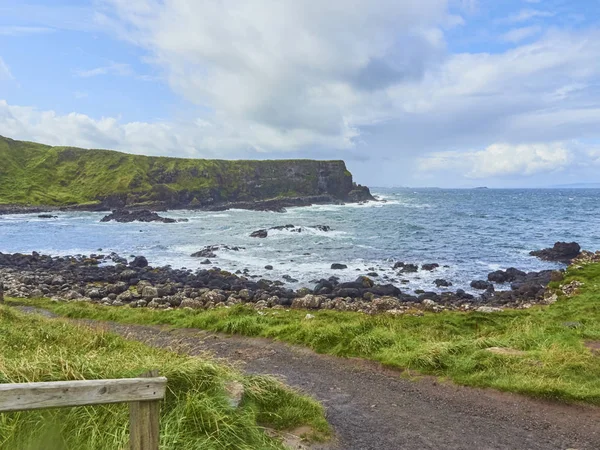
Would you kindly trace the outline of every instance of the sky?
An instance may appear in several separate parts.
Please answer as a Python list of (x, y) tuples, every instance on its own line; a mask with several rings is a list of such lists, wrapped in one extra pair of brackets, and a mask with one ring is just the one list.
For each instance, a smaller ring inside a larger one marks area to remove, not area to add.
[(113, 149), (140, 154), (199, 158), (250, 159), (314, 158), (345, 160), (356, 181), (372, 186), (507, 187), (540, 187), (564, 184), (600, 182), (600, 0), (19, 0), (0, 0), (0, 135), (49, 144)]

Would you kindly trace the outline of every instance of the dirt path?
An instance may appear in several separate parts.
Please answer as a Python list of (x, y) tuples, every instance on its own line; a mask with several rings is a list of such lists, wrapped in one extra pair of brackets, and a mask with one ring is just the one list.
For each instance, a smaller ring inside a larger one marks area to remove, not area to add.
[(365, 361), (320, 355), (309, 350), (264, 339), (225, 336), (196, 330), (174, 330), (152, 326), (124, 325), (112, 323), (84, 321), (88, 325), (105, 327), (127, 338), (138, 340), (157, 347), (168, 348), (193, 355), (209, 352), (240, 366), (245, 372), (275, 375), (284, 378), (288, 384), (299, 388), (321, 401), (327, 409), (328, 419), (335, 429), (339, 440), (336, 448), (343, 450), (450, 449), (489, 450), (493, 449), (536, 450), (565, 449), (600, 450), (600, 408), (581, 406), (570, 406), (535, 400), (515, 395), (438, 383), (429, 377), (410, 381), (396, 372)]

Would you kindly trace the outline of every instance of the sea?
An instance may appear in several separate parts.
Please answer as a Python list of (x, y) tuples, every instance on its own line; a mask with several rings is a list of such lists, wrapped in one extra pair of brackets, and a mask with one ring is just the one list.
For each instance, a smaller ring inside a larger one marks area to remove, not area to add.
[[(37, 214), (0, 216), (0, 253), (28, 253), (33, 251), (53, 255), (71, 255), (115, 252), (122, 256), (144, 255), (151, 265), (193, 269), (216, 267), (232, 272), (247, 269), (250, 277), (284, 281), (289, 288), (313, 287), (316, 280), (336, 276), (347, 282), (368, 273), (380, 283), (392, 283), (409, 293), (417, 289), (439, 291), (432, 282), (440, 277), (454, 283), (451, 289), (462, 288), (469, 291), (470, 280), (484, 279), (490, 271), (512, 267), (527, 271), (561, 268), (561, 264), (541, 261), (529, 255), (529, 251), (552, 246), (557, 241), (575, 241), (588, 250), (600, 249), (600, 189), (452, 189), (372, 188), (372, 193), (382, 201), (359, 204), (331, 205), (291, 208), (284, 213), (231, 210), (220, 212), (188, 211), (167, 211), (160, 215), (189, 221), (174, 224), (152, 223), (100, 223), (105, 213), (89, 212), (54, 212), (58, 219), (40, 219)], [(438, 263), (440, 267), (431, 272), (400, 274), (392, 267), (398, 261), (417, 264)], [(239, 246), (239, 251), (219, 249), (209, 265), (201, 265), (202, 258), (195, 258), (190, 255), (209, 245)], [(252, 231), (287, 224), (302, 228), (301, 232), (270, 230), (265, 239), (249, 237)], [(332, 263), (346, 264), (347, 270), (331, 270)], [(327, 225), (332, 231), (319, 231), (313, 225)]]

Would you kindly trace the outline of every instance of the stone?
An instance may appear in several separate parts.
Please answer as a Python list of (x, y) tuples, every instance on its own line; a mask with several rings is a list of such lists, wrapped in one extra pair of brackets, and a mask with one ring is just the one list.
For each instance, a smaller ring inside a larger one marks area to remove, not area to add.
[(486, 306), (480, 306), (475, 309), (475, 311), (485, 313), (501, 312), (502, 310), (501, 308)]
[(181, 308), (202, 309), (203, 307), (203, 302), (198, 299), (193, 299), (187, 298), (182, 300), (180, 306)]
[(530, 252), (530, 256), (535, 256), (543, 260), (550, 261), (554, 261), (566, 263), (569, 263), (580, 254), (581, 248), (579, 244), (575, 242), (568, 243), (566, 242), (556, 242), (553, 247)]
[(148, 262), (146, 258), (143, 256), (136, 256), (133, 261), (129, 264), (132, 267), (139, 268), (143, 268), (148, 266)]
[(399, 272), (402, 273), (416, 273), (418, 270), (418, 266), (414, 264), (404, 264), (401, 268)]
[(292, 304), (292, 308), (303, 309), (318, 309), (321, 305), (324, 299), (320, 296), (310, 294), (301, 298), (297, 298), (293, 300)]
[(141, 295), (144, 299), (149, 300), (150, 300), (154, 299), (160, 296), (159, 295), (158, 289), (152, 286), (144, 286), (142, 290)]
[[(143, 222), (152, 222), (173, 223), (178, 222), (177, 220), (169, 218), (164, 218), (160, 216), (155, 212), (148, 210), (129, 211), (127, 210), (114, 210), (112, 213), (102, 218), (100, 222), (106, 222), (115, 221), (120, 223)], [(187, 221), (187, 219), (180, 219), (179, 221)]]
[(470, 286), (475, 289), (482, 290), (492, 289), (495, 287), (494, 286), (491, 282), (483, 280), (475, 280), (471, 281)]
[(242, 402), (245, 391), (244, 385), (237, 381), (231, 381), (226, 383), (224, 387), (228, 400), (230, 407), (234, 408), (238, 408)]
[(568, 297), (575, 295), (580, 287), (583, 286), (583, 283), (577, 280), (574, 280), (569, 283), (560, 287), (561, 291)]
[(333, 263), (331, 266), (331, 269), (334, 270), (340, 270), (347, 269), (348, 266), (344, 264), (337, 263)]
[(268, 235), (268, 231), (265, 229), (261, 229), (255, 231), (250, 234), (250, 237), (257, 238), (266, 238)]

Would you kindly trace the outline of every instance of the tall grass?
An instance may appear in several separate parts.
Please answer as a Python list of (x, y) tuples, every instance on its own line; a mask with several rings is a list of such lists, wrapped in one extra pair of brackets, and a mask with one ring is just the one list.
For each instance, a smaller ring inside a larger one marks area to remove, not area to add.
[[(262, 425), (282, 430), (306, 425), (324, 436), (329, 432), (322, 407), (315, 401), (299, 394), (271, 377), (243, 376), (236, 370), (208, 359), (194, 358), (132, 342), (102, 330), (91, 330), (56, 320), (27, 316), (0, 306), (0, 383), (135, 377), (148, 370), (158, 368), (168, 379), (167, 396), (161, 407), (161, 449), (282, 449), (281, 443), (263, 433)], [(99, 449), (125, 449), (128, 441), (128, 405), (95, 406), (0, 414), (0, 449)], [(225, 383), (233, 380), (241, 382), (245, 388), (244, 401), (238, 409), (231, 406), (225, 392)]]
[[(261, 336), (307, 346), (319, 352), (342, 356), (368, 358), (392, 367), (448, 378), (459, 384), (497, 389), (568, 402), (584, 402), (600, 405), (600, 359), (585, 346), (586, 340), (600, 340), (600, 264), (592, 264), (579, 269), (570, 269), (565, 282), (577, 279), (584, 282), (581, 292), (572, 298), (562, 298), (552, 306), (488, 314), (455, 312), (427, 313), (423, 316), (407, 316), (395, 317), (387, 315), (368, 316), (352, 312), (313, 311), (314, 319), (305, 320), (306, 311), (269, 311), (262, 315), (250, 308), (242, 306), (204, 311), (176, 310), (168, 311), (107, 307), (77, 303), (56, 303), (45, 300), (35, 300), (30, 303), (46, 307), (61, 315), (73, 318), (87, 318), (116, 321), (124, 323), (161, 324), (181, 328), (196, 328), (252, 336)], [(521, 351), (521, 354), (498, 354), (487, 351), (491, 347), (503, 347)]]

